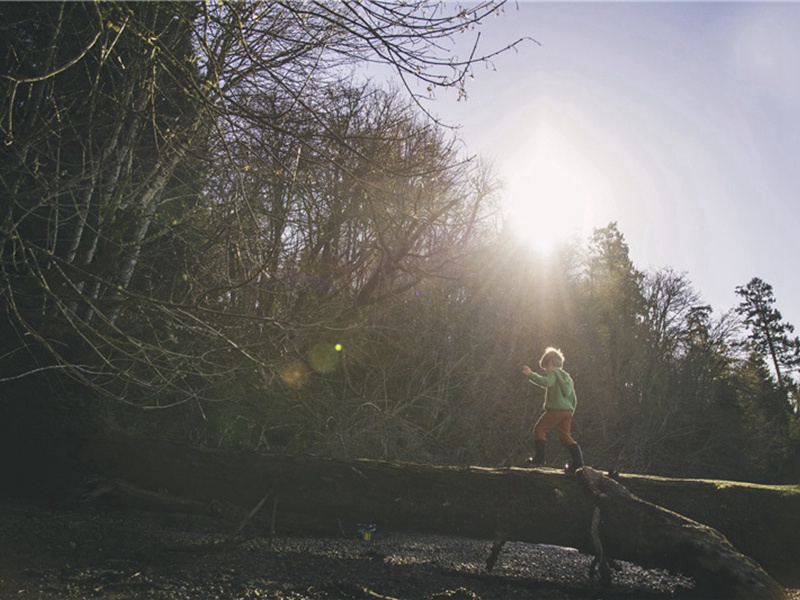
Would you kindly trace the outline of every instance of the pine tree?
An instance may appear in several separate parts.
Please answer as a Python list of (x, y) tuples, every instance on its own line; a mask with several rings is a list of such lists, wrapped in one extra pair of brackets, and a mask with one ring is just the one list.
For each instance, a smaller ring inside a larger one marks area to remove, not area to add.
[(744, 323), (750, 329), (749, 341), (755, 350), (762, 353), (774, 368), (779, 388), (786, 390), (790, 383), (787, 379), (787, 373), (800, 366), (800, 337), (790, 337), (794, 330), (794, 326), (784, 321), (780, 312), (775, 307), (775, 299), (772, 286), (756, 276), (747, 285), (736, 287), (736, 293), (743, 298), (735, 311), (744, 318)]

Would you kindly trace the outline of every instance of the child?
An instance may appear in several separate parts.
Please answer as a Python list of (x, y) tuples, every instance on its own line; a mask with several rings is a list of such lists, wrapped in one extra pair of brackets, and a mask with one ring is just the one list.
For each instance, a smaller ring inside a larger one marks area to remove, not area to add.
[(559, 442), (567, 448), (572, 459), (565, 469), (571, 473), (584, 466), (581, 448), (574, 440), (570, 433), (572, 418), (577, 405), (577, 399), (572, 378), (563, 370), (564, 356), (560, 350), (548, 346), (540, 360), (539, 365), (547, 374), (543, 376), (535, 373), (526, 365), (522, 369), (522, 373), (534, 384), (545, 388), (544, 412), (538, 420), (534, 428), (535, 456), (529, 461), (533, 464), (540, 465), (545, 463), (545, 442), (547, 434), (554, 427), (557, 431)]

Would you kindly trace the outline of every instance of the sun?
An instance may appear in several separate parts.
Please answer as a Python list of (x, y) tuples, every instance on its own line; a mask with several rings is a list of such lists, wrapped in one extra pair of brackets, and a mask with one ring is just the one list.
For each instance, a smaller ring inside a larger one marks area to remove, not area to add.
[(503, 211), (506, 224), (515, 237), (541, 254), (549, 254), (572, 239), (589, 235), (602, 219), (610, 192), (609, 177), (597, 165), (600, 157), (595, 161), (589, 153), (592, 149), (580, 143), (580, 136), (574, 136), (552, 124), (542, 123), (532, 131), (528, 140), (521, 148), (518, 159), (514, 161), (512, 178), (507, 179), (503, 202)]

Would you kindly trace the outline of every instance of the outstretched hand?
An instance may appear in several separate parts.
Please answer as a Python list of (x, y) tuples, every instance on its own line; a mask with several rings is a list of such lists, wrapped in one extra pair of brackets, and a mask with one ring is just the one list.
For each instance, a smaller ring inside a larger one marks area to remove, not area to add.
[(531, 368), (528, 366), (526, 365), (522, 367), (522, 372), (526, 377), (530, 375), (532, 372)]

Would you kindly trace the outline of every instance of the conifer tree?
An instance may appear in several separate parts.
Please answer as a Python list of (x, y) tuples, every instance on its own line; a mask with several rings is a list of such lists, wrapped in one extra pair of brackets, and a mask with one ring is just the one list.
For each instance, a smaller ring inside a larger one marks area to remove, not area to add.
[(800, 366), (800, 338), (790, 336), (794, 331), (794, 326), (784, 321), (781, 312), (775, 308), (775, 299), (772, 286), (755, 276), (747, 285), (736, 287), (736, 293), (743, 298), (736, 310), (742, 317), (750, 332), (748, 340), (756, 351), (761, 352), (774, 368), (778, 386), (782, 389), (787, 389), (789, 382), (787, 378), (788, 373)]

